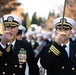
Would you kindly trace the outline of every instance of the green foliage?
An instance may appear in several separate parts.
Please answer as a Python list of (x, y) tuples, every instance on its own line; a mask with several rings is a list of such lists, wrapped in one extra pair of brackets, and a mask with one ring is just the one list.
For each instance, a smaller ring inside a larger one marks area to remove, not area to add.
[(38, 18), (36, 12), (35, 12), (32, 17), (31, 25), (32, 24), (37, 24), (38, 26)]
[(55, 12), (53, 11), (54, 12), (49, 12), (48, 18), (48, 20), (50, 16), (54, 16), (55, 18)]
[(38, 17), (36, 12), (35, 12), (32, 17), (31, 24), (38, 24), (36, 25), (41, 26), (45, 23), (46, 19), (41, 17)]
[(24, 14), (24, 16), (23, 25), (28, 29), (29, 28), (31, 23), (30, 24), (30, 19), (28, 13)]
[(2, 13), (0, 13), (0, 17), (6, 14), (8, 14), (14, 10), (16, 10), (16, 7), (21, 5), (22, 4), (16, 1), (18, 0), (0, 0), (0, 9), (1, 7), (0, 12), (2, 9)]

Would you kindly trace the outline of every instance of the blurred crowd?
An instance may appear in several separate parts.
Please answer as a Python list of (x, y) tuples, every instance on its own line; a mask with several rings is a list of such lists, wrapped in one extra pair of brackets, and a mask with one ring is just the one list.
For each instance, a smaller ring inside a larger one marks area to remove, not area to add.
[[(56, 29), (55, 28), (52, 30), (50, 31), (49, 29), (48, 31), (44, 30), (43, 29), (41, 26), (37, 26), (36, 24), (32, 24), (28, 30), (26, 32), (26, 28), (22, 25), (19, 26), (18, 29), (19, 27), (19, 32), (17, 34), (17, 39), (25, 41), (23, 40), (25, 40), (31, 44), (35, 54), (39, 54), (37, 53), (40, 52), (42, 48), (40, 48), (47, 44), (52, 44), (52, 42), (53, 42), (56, 35), (55, 34)], [(72, 31), (72, 35), (70, 37), (70, 41), (76, 43), (76, 32), (73, 28), (71, 31)], [(4, 25), (3, 27), (2, 23), (0, 23), (0, 40), (1, 38), (1, 34), (2, 36), (4, 29)]]

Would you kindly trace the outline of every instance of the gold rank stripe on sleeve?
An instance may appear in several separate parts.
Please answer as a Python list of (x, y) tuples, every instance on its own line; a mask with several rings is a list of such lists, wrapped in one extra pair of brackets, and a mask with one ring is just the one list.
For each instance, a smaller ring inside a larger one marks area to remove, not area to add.
[(60, 52), (56, 47), (52, 45), (50, 48), (50, 49), (55, 55), (59, 56)]
[(2, 56), (3, 52), (1, 50), (0, 52), (0, 56)]
[(54, 54), (58, 56), (60, 54), (58, 53), (57, 53), (52, 47), (51, 50)]

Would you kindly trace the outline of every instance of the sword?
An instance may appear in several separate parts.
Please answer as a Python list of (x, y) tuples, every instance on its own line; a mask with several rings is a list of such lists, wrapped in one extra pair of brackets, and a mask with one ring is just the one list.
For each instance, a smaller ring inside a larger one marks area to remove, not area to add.
[(63, 12), (62, 21), (62, 25), (61, 29), (63, 30), (64, 19), (65, 13), (66, 4), (67, 0), (65, 0), (64, 5)]

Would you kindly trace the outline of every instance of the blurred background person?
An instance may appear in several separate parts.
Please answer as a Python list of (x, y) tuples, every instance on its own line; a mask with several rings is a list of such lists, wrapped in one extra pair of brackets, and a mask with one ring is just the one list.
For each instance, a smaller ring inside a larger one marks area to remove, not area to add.
[(22, 25), (21, 25), (17, 28), (19, 29), (17, 35), (17, 39), (19, 40), (23, 40), (24, 37), (23, 36), (26, 30), (26, 28)]
[(28, 31), (25, 33), (25, 40), (30, 43), (33, 49), (34, 51), (38, 45), (39, 45), (33, 37), (33, 33)]
[(39, 61), (37, 60), (39, 60), (42, 49), (46, 44), (46, 43), (43, 39), (43, 34), (41, 33), (37, 33), (36, 37), (36, 41), (38, 44), (37, 48), (34, 50), (35, 57), (37, 62)]
[(47, 36), (45, 40), (46, 44), (51, 44), (52, 42), (52, 31), (48, 31), (48, 33), (47, 31), (45, 35)]
[(27, 31), (25, 34), (25, 37), (26, 41), (30, 43), (32, 39), (32, 32)]
[(73, 28), (72, 31), (72, 35), (70, 37), (70, 42), (76, 43), (76, 32)]

